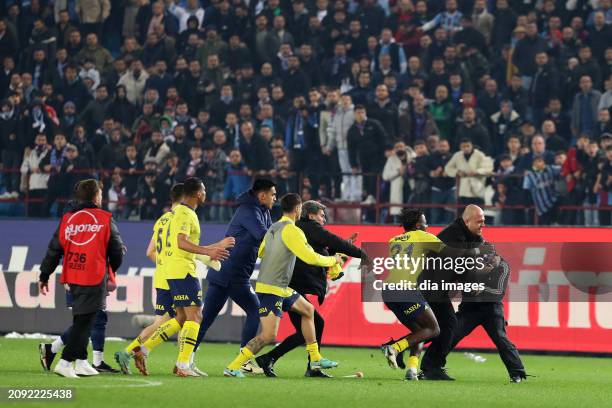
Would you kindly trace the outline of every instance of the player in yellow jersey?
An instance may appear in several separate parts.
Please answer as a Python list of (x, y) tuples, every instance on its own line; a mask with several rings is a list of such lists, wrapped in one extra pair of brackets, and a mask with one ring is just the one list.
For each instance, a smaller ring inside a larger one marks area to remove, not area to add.
[[(147, 249), (147, 255), (156, 265), (153, 281), (153, 285), (156, 290), (155, 318), (154, 322), (142, 330), (136, 338), (122, 351), (115, 353), (115, 359), (124, 374), (129, 374), (129, 361), (134, 350), (150, 340), (156, 345), (168, 340), (171, 336), (179, 331), (183, 323), (175, 318), (176, 314), (174, 309), (171, 295), (164, 271), (165, 264), (164, 257), (165, 251), (163, 238), (167, 236), (174, 209), (183, 200), (183, 183), (177, 183), (170, 189), (170, 197), (172, 205), (171, 210), (162, 215), (155, 223), (152, 236)], [(211, 261), (208, 256), (198, 255), (197, 259), (209, 267), (219, 269), (221, 264), (217, 261)], [(201, 376), (207, 376), (192, 364), (191, 370)], [(149, 349), (155, 347), (149, 343)]]
[[(435, 316), (420, 291), (416, 288), (412, 290), (383, 290), (382, 296), (385, 304), (395, 315), (402, 324), (410, 330), (409, 334), (399, 340), (384, 344), (381, 348), (391, 368), (398, 368), (397, 356), (409, 348), (410, 354), (406, 376), (406, 380), (417, 380), (417, 371), (420, 353), (424, 342), (438, 336), (440, 329)], [(406, 255), (410, 259), (421, 262), (412, 262), (408, 268), (392, 268), (384, 281), (388, 284), (396, 284), (402, 282), (412, 282), (416, 284), (424, 265), (423, 261), (430, 255), (435, 254), (445, 257), (473, 256), (481, 253), (481, 249), (457, 249), (448, 246), (434, 235), (426, 232), (428, 225), (424, 214), (421, 210), (403, 209), (399, 219), (405, 232), (392, 238), (389, 242), (389, 253), (392, 258)]]
[[(197, 178), (188, 178), (183, 185), (183, 201), (175, 207), (167, 228), (165, 236), (161, 235), (161, 261), (164, 265), (163, 270), (170, 291), (172, 302), (176, 311), (176, 317), (160, 327), (152, 337), (142, 345), (134, 349), (134, 357), (136, 365), (143, 374), (147, 376), (146, 363), (146, 357), (150, 350), (162, 342), (165, 337), (169, 337), (169, 333), (180, 331), (179, 336), (179, 355), (174, 370), (175, 374), (182, 377), (189, 376), (197, 376), (190, 367), (191, 356), (197, 336), (202, 315), (202, 292), (199, 280), (196, 275), (196, 266), (195, 262), (199, 255), (209, 256), (211, 260), (218, 261), (226, 259), (229, 255), (228, 249), (234, 246), (234, 237), (227, 237), (215, 244), (208, 246), (200, 246), (200, 226), (195, 210), (206, 199), (206, 190), (201, 180)], [(153, 339), (158, 333), (163, 340), (156, 343)]]

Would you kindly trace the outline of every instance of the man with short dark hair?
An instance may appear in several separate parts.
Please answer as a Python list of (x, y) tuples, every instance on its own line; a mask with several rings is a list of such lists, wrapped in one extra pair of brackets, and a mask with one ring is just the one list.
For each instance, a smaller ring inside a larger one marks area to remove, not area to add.
[(224, 371), (224, 375), (230, 377), (244, 377), (241, 367), (264, 347), (275, 340), (283, 312), (291, 310), (301, 315), (302, 332), (306, 341), (306, 350), (310, 359), (312, 369), (317, 370), (336, 367), (337, 363), (323, 357), (319, 351), (314, 322), (314, 307), (302, 296), (288, 286), (291, 280), (295, 263), (297, 258), (311, 265), (328, 267), (344, 263), (340, 256), (322, 256), (316, 253), (308, 243), (302, 231), (294, 224), (301, 217), (302, 203), (299, 195), (290, 193), (281, 198), (282, 217), (278, 222), (274, 223), (266, 233), (257, 255), (262, 258), (259, 274), (255, 290), (258, 295), (260, 304), (259, 311), (261, 326), (260, 334), (251, 339)]
[[(228, 226), (225, 235), (235, 237), (236, 243), (228, 260), (223, 263), (219, 271), (209, 270), (207, 275), (208, 287), (204, 301), (204, 312), (202, 322), (196, 341), (195, 350), (197, 350), (207, 331), (212, 325), (229, 298), (245, 311), (246, 317), (242, 332), (241, 348), (245, 346), (249, 340), (256, 336), (259, 325), (259, 301), (251, 286), (250, 279), (255, 267), (257, 256), (257, 251), (266, 232), (272, 224), (270, 210), (276, 201), (276, 186), (272, 181), (265, 179), (258, 179), (253, 182), (252, 188), (238, 196), (235, 202), (237, 209)], [(248, 360), (241, 368), (245, 373), (259, 373), (263, 372)]]
[[(364, 251), (352, 244), (357, 236), (357, 232), (346, 240), (330, 232), (324, 228), (326, 220), (325, 205), (310, 199), (302, 204), (302, 214), (296, 224), (304, 233), (308, 242), (317, 253), (324, 256), (337, 253), (367, 260), (367, 255)], [(290, 284), (292, 288), (307, 300), (306, 294), (318, 295), (319, 306), (323, 303), (327, 289), (327, 279), (338, 280), (342, 275), (338, 273), (334, 274), (326, 268), (307, 264), (297, 258)], [(256, 362), (263, 369), (266, 376), (276, 377), (273, 366), (282, 356), (301, 345), (305, 342), (301, 326), (301, 314), (290, 310), (289, 315), (296, 332), (288, 337), (280, 344), (271, 351), (256, 358)], [(321, 315), (315, 309), (314, 320), (317, 342), (321, 344), (324, 326), (324, 321)], [(321, 370), (312, 370), (309, 362), (305, 376), (310, 377), (331, 377)]]

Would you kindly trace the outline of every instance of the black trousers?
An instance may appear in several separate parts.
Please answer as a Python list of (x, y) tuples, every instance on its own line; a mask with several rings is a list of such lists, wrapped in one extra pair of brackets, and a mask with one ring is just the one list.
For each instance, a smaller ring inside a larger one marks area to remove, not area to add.
[[(295, 312), (291, 311), (289, 313), (290, 319), (297, 332), (284, 339), (281, 343), (268, 353), (269, 356), (277, 360), (290, 351), (306, 343), (301, 331), (301, 322), (302, 316)], [(324, 320), (320, 314), (315, 310), (314, 314), (314, 318), (316, 337), (319, 347), (320, 347), (322, 337), (324, 328)]]
[(452, 349), (464, 338), (470, 334), (477, 327), (481, 325), (495, 345), (502, 360), (510, 376), (525, 376), (525, 370), (516, 347), (508, 338), (506, 331), (506, 327), (507, 323), (504, 317), (504, 313), (503, 304), (499, 302), (466, 302), (460, 304), (457, 314), (457, 327), (452, 344)]
[(452, 343), (457, 326), (457, 318), (451, 301), (447, 298), (439, 298), (434, 301), (430, 302), (430, 306), (438, 322), (440, 329), (440, 333), (437, 337), (433, 339), (430, 345), (425, 352), (421, 364), (422, 371), (429, 371), (443, 368), (446, 364), (446, 359), (452, 348)]
[(97, 312), (93, 312), (91, 313), (74, 315), (73, 320), (73, 324), (69, 332), (67, 342), (62, 353), (62, 359), (71, 362), (78, 359), (83, 360), (87, 359), (87, 347), (89, 342), (90, 332), (95, 320)]

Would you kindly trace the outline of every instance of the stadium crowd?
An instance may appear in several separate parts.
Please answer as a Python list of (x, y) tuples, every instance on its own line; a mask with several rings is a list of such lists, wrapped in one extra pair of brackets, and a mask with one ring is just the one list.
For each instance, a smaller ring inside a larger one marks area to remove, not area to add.
[[(540, 224), (610, 225), (612, 197), (612, 0), (360, 0), (266, 0), (162, 0), (5, 0), (0, 11), (0, 125), (1, 201), (28, 200), (28, 216), (59, 215), (76, 181), (94, 176), (105, 180), (107, 207), (119, 218), (156, 219), (169, 204), (169, 188), (190, 175), (204, 178), (210, 204), (201, 217), (225, 222), (232, 213), (227, 203), (248, 188), (253, 176), (267, 176), (277, 183), (278, 193), (301, 192), (302, 197), (349, 203), (426, 204), (431, 223), (449, 222), (454, 204), (488, 204), (498, 209), (496, 221), (505, 225), (532, 223), (534, 218), (521, 206), (533, 205)], [(386, 206), (383, 219), (390, 222), (400, 213), (401, 207)], [(373, 219), (370, 211), (363, 211), (366, 222)]]

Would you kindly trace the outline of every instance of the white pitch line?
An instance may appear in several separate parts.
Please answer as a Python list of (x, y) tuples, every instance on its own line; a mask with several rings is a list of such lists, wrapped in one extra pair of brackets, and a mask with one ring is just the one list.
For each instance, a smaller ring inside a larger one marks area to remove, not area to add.
[(114, 379), (108, 378), (104, 380), (124, 382), (138, 382), (135, 384), (82, 384), (88, 379), (82, 378), (83, 382), (80, 380), (75, 381), (74, 383), (66, 384), (61, 385), (67, 385), (72, 386), (76, 389), (87, 388), (131, 388), (154, 387), (159, 386), (164, 383), (161, 381), (155, 381), (133, 378), (135, 379), (124, 378), (126, 379)]

